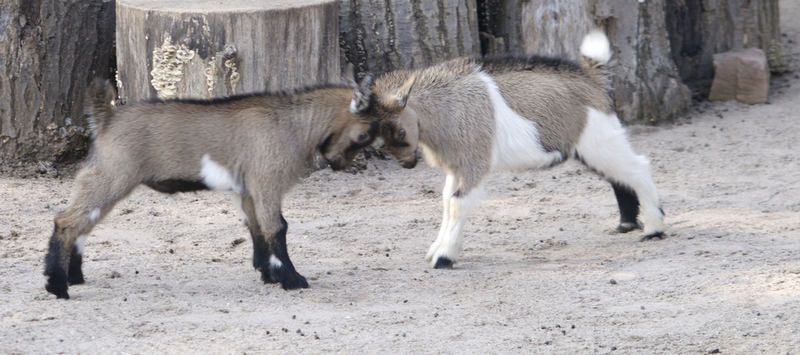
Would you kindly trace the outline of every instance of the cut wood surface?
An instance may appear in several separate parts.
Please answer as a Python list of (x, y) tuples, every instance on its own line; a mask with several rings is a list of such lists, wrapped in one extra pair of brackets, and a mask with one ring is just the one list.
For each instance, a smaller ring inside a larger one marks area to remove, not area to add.
[(155, 98), (194, 98), (201, 99), (223, 97), (245, 93), (288, 90), (340, 81), (340, 67), (337, 31), (338, 23), (336, 0), (264, 1), (221, 1), (203, 0), (199, 1), (179, 0), (164, 1), (146, 0), (118, 0), (117, 5), (117, 42), (118, 86), (122, 102), (140, 101)]

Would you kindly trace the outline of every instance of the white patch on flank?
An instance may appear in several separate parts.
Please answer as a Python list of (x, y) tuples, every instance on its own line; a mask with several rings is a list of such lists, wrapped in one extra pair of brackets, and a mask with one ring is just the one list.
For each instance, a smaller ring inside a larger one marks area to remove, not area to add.
[(625, 131), (615, 113), (607, 114), (588, 107), (587, 122), (576, 146), (576, 151), (587, 165), (598, 171), (607, 178), (630, 188), (635, 192), (641, 207), (641, 217), (644, 224), (644, 233), (649, 234), (664, 230), (663, 215), (660, 210), (660, 200), (655, 185), (652, 180), (648, 161), (644, 156), (638, 155), (634, 152), (626, 136)]
[(602, 64), (606, 64), (610, 59), (612, 54), (610, 48), (610, 44), (606, 35), (601, 30), (593, 30), (583, 38), (580, 48), (581, 55), (592, 59)]
[(90, 221), (91, 223), (95, 223), (99, 218), (101, 213), (101, 210), (98, 208), (94, 208), (90, 213), (90, 217), (89, 215)]
[(238, 193), (242, 193), (243, 191), (241, 187), (233, 178), (230, 172), (226, 168), (211, 160), (209, 154), (205, 154), (202, 158), (201, 177), (205, 185), (214, 190), (232, 190)]
[(494, 80), (486, 73), (478, 71), (477, 75), (486, 85), (493, 108), (495, 121), (495, 135), (493, 145), (492, 170), (508, 170), (530, 168), (539, 168), (548, 166), (564, 157), (558, 152), (545, 152), (540, 142), (537, 128), (534, 122), (524, 118), (511, 109), (501, 94), (499, 89)]
[(283, 264), (274, 254), (272, 254), (269, 259), (270, 265), (273, 268), (280, 268), (284, 265)]
[(74, 246), (76, 253), (80, 255), (83, 255), (84, 245), (86, 239), (86, 235), (80, 235), (76, 240)]

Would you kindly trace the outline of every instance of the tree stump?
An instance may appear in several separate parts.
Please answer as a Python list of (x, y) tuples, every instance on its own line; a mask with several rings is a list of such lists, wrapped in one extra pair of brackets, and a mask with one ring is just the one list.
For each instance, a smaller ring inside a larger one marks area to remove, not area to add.
[(118, 86), (121, 101), (141, 101), (158, 97), (162, 99), (177, 98), (208, 99), (255, 92), (290, 90), (309, 86), (341, 81), (338, 35), (337, 0), (299, 0), (291, 1), (269, 0), (236, 0), (221, 2), (217, 0), (117, 0), (117, 42)]
[(340, 34), (342, 51), (347, 61), (353, 63), (357, 73), (368, 72), (379, 74), (397, 69), (407, 69), (424, 67), (449, 59), (464, 56), (479, 56), (480, 52), (476, 6), (476, 0), (399, 0), (391, 1), (349, 0), (340, 2)]
[(677, 65), (682, 79), (700, 96), (708, 94), (714, 74), (713, 55), (735, 48), (759, 48), (768, 54), (770, 68), (776, 72), (782, 72), (787, 70), (780, 39), (778, 0), (763, 0), (759, 1), (741, 0), (683, 0), (681, 1), (667, 1), (666, 15), (672, 49), (671, 54)]
[(76, 0), (46, 1), (40, 0), (12, 1), (2, 0), (0, 4), (0, 161), (71, 161), (83, 156), (88, 138), (83, 112), (83, 96), (90, 76), (109, 77), (114, 25), (114, 3), (107, 0)]

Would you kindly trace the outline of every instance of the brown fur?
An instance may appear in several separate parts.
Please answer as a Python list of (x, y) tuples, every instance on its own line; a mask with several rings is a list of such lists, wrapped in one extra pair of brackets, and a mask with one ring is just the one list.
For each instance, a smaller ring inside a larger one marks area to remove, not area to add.
[[(81, 272), (69, 269), (73, 246), (79, 236), (88, 234), (92, 228), (113, 206), (139, 184), (145, 184), (165, 193), (203, 188), (202, 159), (207, 154), (212, 161), (225, 168), (241, 188), (242, 203), (256, 246), (262, 237), (273, 254), (279, 253), (281, 232), (285, 236), (285, 224), (280, 214), (282, 197), (305, 173), (318, 149), (335, 170), (345, 167), (359, 149), (371, 143), (378, 126), (349, 111), (348, 106), (353, 95), (353, 89), (342, 87), (325, 87), (294, 94), (258, 95), (210, 101), (174, 101), (139, 104), (121, 107), (113, 113), (108, 105), (106, 89), (99, 87), (88, 96), (95, 115), (96, 134), (89, 157), (76, 178), (70, 205), (56, 217), (45, 274), (49, 276), (48, 291), (67, 298), (66, 284), (60, 284), (65, 273)], [(283, 280), (276, 276), (264, 276), (265, 281), (279, 281), (286, 289), (306, 282), (298, 273), (293, 280)], [(256, 265), (263, 273), (269, 273), (265, 265)], [(92, 220), (92, 213), (99, 210), (99, 218)], [(287, 254), (283, 266), (291, 264)]]
[[(388, 150), (405, 166), (413, 166), (417, 144), (429, 147), (437, 156), (426, 155), (426, 159), (459, 177), (458, 191), (466, 192), (476, 185), (488, 172), (495, 126), (492, 106), (487, 95), (486, 84), (476, 76), (476, 71), (482, 70), (494, 79), (506, 101), (515, 112), (537, 124), (542, 145), (547, 151), (559, 151), (565, 156), (570, 156), (586, 122), (586, 106), (602, 112), (611, 112), (611, 102), (604, 84), (606, 77), (600, 65), (584, 66), (556, 59), (532, 57), (528, 58), (499, 58), (483, 60), (459, 58), (416, 71), (397, 71), (385, 74), (377, 79), (373, 88), (377, 107), (365, 110), (366, 115), (371, 113), (384, 124), (382, 132)], [(398, 140), (395, 135), (401, 129), (407, 132), (405, 140)], [(456, 142), (470, 142), (469, 149), (451, 149), (465, 146)], [(585, 64), (595, 63), (589, 60)]]
[(637, 225), (640, 201), (643, 205), (646, 239), (663, 234), (663, 215), (655, 187), (649, 175), (647, 159), (632, 152), (612, 107), (603, 66), (610, 57), (610, 47), (604, 33), (589, 33), (581, 45), (581, 53), (596, 59), (585, 58), (580, 64), (555, 58), (532, 57), (524, 58), (454, 59), (422, 70), (393, 72), (378, 78), (373, 89), (372, 106), (362, 112), (381, 122), (381, 133), (387, 150), (407, 169), (416, 164), (416, 149), (420, 146), (427, 162), (446, 171), (443, 193), (443, 219), (439, 235), (430, 248), (426, 257), (434, 268), (451, 267), (461, 247), (462, 229), (467, 217), (480, 200), (483, 180), (492, 169), (545, 168), (579, 155), (582, 161), (602, 174), (611, 173), (608, 178), (616, 191), (621, 213), (621, 227), (628, 230)]
[[(402, 163), (416, 160), (416, 143), (422, 143), (438, 154), (429, 163), (466, 178), (458, 184), (461, 188), (468, 189), (476, 185), (489, 170), (494, 126), (493, 119), (485, 119), (492, 116), (492, 108), (483, 82), (474, 75), (476, 64), (467, 58), (461, 58), (442, 63), (416, 72), (405, 71), (389, 73), (376, 80), (373, 90), (378, 99), (378, 104), (387, 110), (397, 112), (395, 116), (382, 121), (389, 127), (403, 127), (407, 133), (406, 142), (409, 146), (395, 149), (391, 143), (395, 141), (394, 137), (384, 135), (389, 150)], [(413, 92), (408, 98), (408, 103), (404, 110), (398, 110), (396, 97), (398, 93), (396, 88), (410, 88)], [(473, 142), (468, 150), (450, 150), (451, 141), (466, 142)]]
[(511, 108), (522, 116), (536, 122), (540, 133), (540, 139), (544, 148), (549, 151), (559, 151), (566, 155), (571, 152), (583, 131), (586, 118), (585, 107), (591, 107), (606, 114), (612, 111), (610, 98), (605, 85), (605, 74), (601, 66), (587, 57), (583, 67), (577, 67), (574, 63), (549, 59), (545, 59), (547, 64), (539, 63), (540, 58), (534, 58), (533, 65), (529, 64), (531, 59), (504, 60), (501, 65), (489, 61), (484, 63), (483, 68), (496, 82), (503, 96)]

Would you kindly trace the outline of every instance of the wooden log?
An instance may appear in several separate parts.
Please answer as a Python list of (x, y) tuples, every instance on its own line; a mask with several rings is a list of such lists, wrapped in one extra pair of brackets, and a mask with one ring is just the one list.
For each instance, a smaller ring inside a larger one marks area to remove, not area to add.
[(482, 35), (484, 49), (504, 51), (517, 55), (529, 55), (533, 54), (565, 57), (575, 60), (579, 59), (578, 49), (583, 36), (592, 28), (599, 27), (608, 34), (614, 55), (609, 66), (614, 92), (614, 100), (619, 117), (625, 121), (643, 120), (649, 122), (671, 119), (684, 113), (691, 101), (690, 91), (681, 81), (671, 56), (664, 18), (664, 0), (650, 0), (632, 5), (630, 1), (606, 0), (579, 1), (535, 0), (482, 0), (479, 4), (481, 22), (489, 21), (480, 28), (490, 32)]
[(354, 64), (357, 74), (367, 71), (378, 74), (397, 69), (406, 69), (423, 67), (456, 57), (480, 55), (476, 6), (476, 0), (405, 0), (383, 1), (359, 0), (342, 0), (340, 4), (340, 35), (343, 54), (347, 61)]
[(751, 1), (747, 0), (682, 0), (666, 2), (666, 15), (672, 49), (672, 56), (676, 63), (681, 77), (693, 90), (698, 95), (703, 97), (708, 94), (714, 74), (713, 55), (735, 48), (759, 48), (768, 54), (770, 68), (774, 72), (783, 72), (788, 70), (780, 40), (778, 0)]
[(263, 1), (239, 0), (221, 2), (216, 0), (117, 0), (117, 52), (119, 96), (122, 102), (147, 100), (154, 98), (192, 98), (203, 99), (255, 92), (287, 90), (340, 81), (340, 58), (339, 54), (337, 5), (336, 0), (300, 0), (290, 1), (268, 0)]
[(0, 161), (36, 161), (40, 160), (60, 162), (76, 160), (85, 154), (88, 138), (83, 111), (83, 95), (90, 76), (109, 76), (114, 25), (114, 2), (106, 0), (68, 0), (56, 1), (34, 0), (1, 0), (0, 5)]

